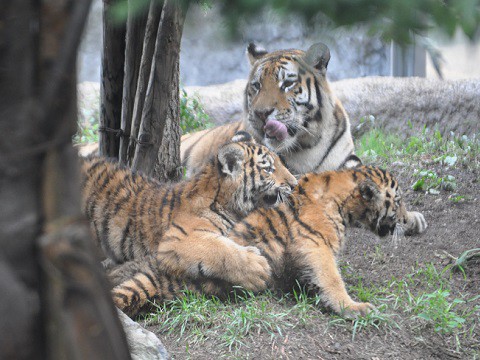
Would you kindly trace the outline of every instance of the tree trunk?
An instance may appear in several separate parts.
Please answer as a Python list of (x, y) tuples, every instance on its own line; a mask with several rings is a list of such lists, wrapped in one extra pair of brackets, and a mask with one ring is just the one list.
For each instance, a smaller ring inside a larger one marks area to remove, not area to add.
[(151, 0), (150, 5), (144, 38), (143, 41), (143, 48), (139, 71), (138, 83), (136, 89), (131, 125), (130, 138), (127, 153), (127, 164), (132, 165), (136, 147), (136, 140), (138, 136), (142, 114), (143, 107), (152, 65), (152, 60), (154, 52), (156, 39), (162, 10), (162, 4), (157, 0)]
[[(132, 166), (132, 170), (141, 170), (150, 175), (154, 175), (161, 181), (169, 180), (169, 176), (175, 175), (177, 179), (180, 165), (179, 156), (179, 105), (178, 82), (178, 63), (181, 38), (186, 12), (186, 6), (182, 6), (177, 0), (165, 0), (156, 40), (154, 58), (152, 65), (142, 116), (136, 150)], [(162, 154), (159, 159), (159, 150), (166, 151), (171, 151), (171, 154)], [(159, 160), (167, 159), (168, 163), (159, 163)]]
[[(0, 359), (48, 359), (52, 358), (129, 359), (129, 351), (104, 278), (93, 256), (88, 226), (80, 213), (79, 196), (80, 192), (78, 167), (76, 154), (71, 145), (71, 138), (76, 129), (76, 92), (75, 57), (90, 1), (58, 0), (43, 0), (40, 8), (37, 2), (5, 0), (0, 7), (0, 76), (2, 80), (0, 87), (0, 131), (7, 136), (0, 138), (0, 199), (1, 203), (0, 230), (0, 286), (6, 290), (0, 298)], [(38, 240), (41, 232), (45, 234), (40, 244)]]
[(138, 80), (139, 71), (142, 54), (142, 46), (144, 37), (147, 18), (146, 14), (132, 14), (132, 2), (136, 2), (139, 0), (128, 0), (128, 14), (126, 35), (125, 60), (123, 87), (123, 93), (121, 115), (121, 123), (122, 135), (120, 138), (119, 161), (125, 164), (130, 134), (134, 102)]
[(40, 185), (41, 155), (22, 156), (21, 149), (33, 147), (41, 142), (39, 131), (32, 119), (35, 114), (33, 100), (39, 91), (36, 76), (38, 72), (38, 33), (32, 30), (32, 26), (39, 23), (40, 10), (36, 3), (30, 1), (4, 0), (0, 6), (0, 71), (0, 133), (4, 135), (0, 140), (0, 249), (0, 285), (3, 290), (0, 299), (0, 359), (43, 359), (45, 352), (43, 334), (40, 321), (40, 305), (39, 292), (40, 286), (38, 264), (35, 260), (35, 240), (41, 232)]
[(100, 90), (101, 98), (99, 149), (101, 155), (118, 158), (120, 145), (121, 129), (122, 93), (123, 88), (125, 51), (125, 26), (114, 20), (110, 14), (110, 10), (114, 4), (118, 3), (121, 0), (103, 0), (104, 5), (103, 14), (103, 30), (104, 42), (102, 56), (102, 65), (101, 86)]

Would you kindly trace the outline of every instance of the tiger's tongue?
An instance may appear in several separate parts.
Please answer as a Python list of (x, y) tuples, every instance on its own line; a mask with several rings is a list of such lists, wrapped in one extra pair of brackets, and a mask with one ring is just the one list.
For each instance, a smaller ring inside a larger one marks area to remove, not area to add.
[(270, 137), (275, 137), (277, 140), (282, 141), (287, 138), (288, 134), (286, 126), (282, 123), (278, 121), (273, 119), (269, 119), (266, 123), (264, 127), (264, 130), (266, 134)]

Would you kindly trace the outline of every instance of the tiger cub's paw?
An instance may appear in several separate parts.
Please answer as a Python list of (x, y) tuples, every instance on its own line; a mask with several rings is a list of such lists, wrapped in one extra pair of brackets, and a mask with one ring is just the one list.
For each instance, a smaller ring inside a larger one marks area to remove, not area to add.
[(347, 319), (354, 319), (358, 317), (359, 316), (364, 316), (371, 312), (376, 310), (376, 308), (371, 304), (367, 302), (354, 302), (349, 305), (349, 306), (342, 308), (341, 312), (340, 313), (341, 316)]
[(246, 247), (239, 247), (236, 259), (231, 261), (226, 280), (237, 286), (240, 286), (246, 290), (256, 292), (261, 291), (266, 289), (271, 278), (271, 268), (266, 258), (260, 254), (260, 250), (253, 246), (248, 246)]
[(423, 233), (426, 229), (428, 225), (422, 213), (414, 211), (410, 211), (412, 212), (408, 212), (408, 218), (405, 230), (405, 234), (407, 235), (411, 235)]

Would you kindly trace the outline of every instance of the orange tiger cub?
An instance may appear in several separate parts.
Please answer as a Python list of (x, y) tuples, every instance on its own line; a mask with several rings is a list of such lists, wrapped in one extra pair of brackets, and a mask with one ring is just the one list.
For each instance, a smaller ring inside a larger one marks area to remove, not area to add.
[[(355, 169), (305, 174), (288, 201), (274, 209), (260, 209), (253, 212), (233, 228), (229, 234), (230, 239), (243, 246), (256, 246), (268, 261), (272, 271), (266, 275), (267, 283), (263, 289), (273, 288), (290, 290), (297, 281), (311, 290), (319, 292), (325, 304), (337, 313), (349, 317), (367, 313), (372, 308), (371, 304), (354, 301), (348, 294), (336, 263), (336, 257), (345, 241), (345, 231), (347, 226), (360, 223), (380, 236), (385, 236), (400, 227), (405, 233), (414, 234), (425, 232), (427, 225), (422, 214), (406, 210), (398, 182), (391, 174), (378, 168), (363, 166)], [(211, 295), (223, 296), (232, 290), (232, 286), (241, 284), (236, 282), (227, 282), (204, 274), (203, 278), (178, 278), (167, 276), (160, 270), (156, 259), (151, 258), (141, 261), (124, 264), (108, 272), (114, 286), (113, 295), (116, 305), (133, 316), (145, 305), (147, 299), (163, 300), (183, 296), (184, 289)], [(244, 268), (244, 276), (250, 276), (250, 268)], [(259, 289), (246, 287), (246, 290), (258, 291)]]
[[(163, 184), (101, 158), (87, 158), (83, 164), (84, 182), (83, 206), (94, 231), (97, 240), (107, 257), (116, 264), (142, 259), (153, 254), (161, 270), (173, 276), (182, 277), (209, 276), (256, 289), (264, 287), (270, 271), (268, 263), (255, 247), (237, 245), (226, 236), (229, 230), (255, 208), (276, 206), (290, 194), (297, 181), (282, 164), (278, 157), (264, 146), (248, 142), (232, 142), (221, 147), (217, 155), (211, 159), (195, 177), (190, 180), (174, 184)], [(245, 267), (250, 269), (249, 276), (242, 274)]]

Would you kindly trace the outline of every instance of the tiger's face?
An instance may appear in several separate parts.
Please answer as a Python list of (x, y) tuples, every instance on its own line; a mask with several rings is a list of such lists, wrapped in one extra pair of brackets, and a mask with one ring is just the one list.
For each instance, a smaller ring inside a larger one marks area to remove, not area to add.
[(230, 193), (234, 206), (240, 213), (245, 214), (258, 207), (273, 207), (278, 205), (288, 197), (297, 183), (296, 179), (283, 164), (278, 156), (265, 146), (251, 142), (242, 142), (232, 142), (220, 148), (218, 158), (221, 169), (220, 170), (223, 175), (223, 186), (227, 186), (231, 189)]
[(278, 153), (283, 153), (310, 145), (317, 139), (322, 130), (322, 112), (332, 111), (333, 107), (331, 103), (330, 90), (325, 76), (330, 54), (328, 48), (323, 44), (315, 44), (306, 52), (299, 50), (285, 50), (268, 53), (251, 43), (247, 50), (252, 67), (246, 89), (245, 108), (248, 120), (256, 138)]
[(394, 177), (389, 173), (375, 168), (376, 172), (382, 173), (382, 177), (368, 178), (360, 184), (358, 188), (359, 192), (357, 196), (362, 203), (357, 210), (360, 221), (369, 227), (373, 232), (382, 237), (388, 234), (393, 234), (397, 227), (401, 228), (410, 227), (410, 222), (409, 213), (406, 209), (402, 196), (402, 191)]

